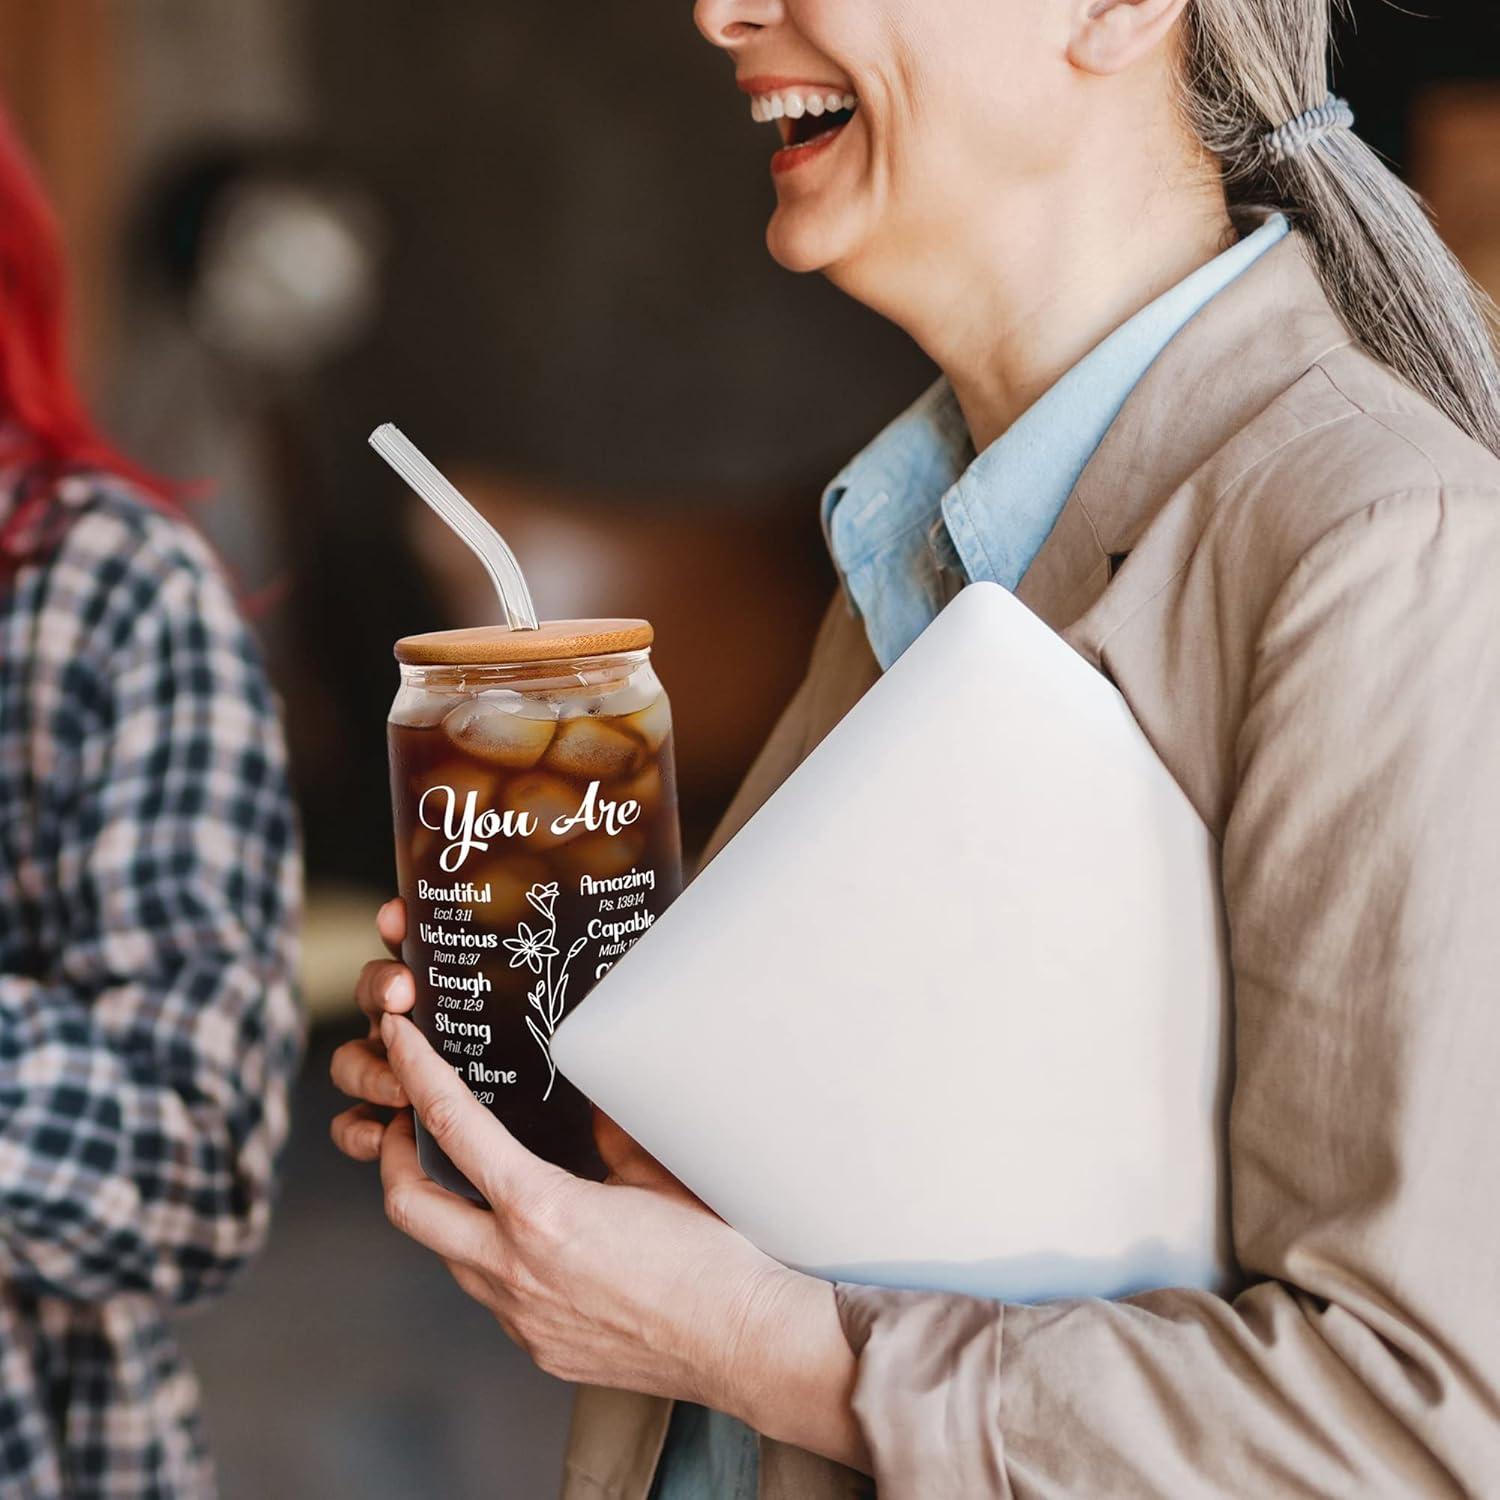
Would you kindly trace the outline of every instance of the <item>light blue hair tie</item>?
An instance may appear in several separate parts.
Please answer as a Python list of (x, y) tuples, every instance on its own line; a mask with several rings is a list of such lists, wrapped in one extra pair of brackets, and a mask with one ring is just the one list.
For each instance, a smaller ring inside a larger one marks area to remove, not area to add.
[(1263, 143), (1273, 162), (1280, 163), (1296, 157), (1333, 132), (1352, 128), (1355, 121), (1354, 112), (1346, 100), (1331, 94), (1324, 103), (1308, 110), (1264, 136)]

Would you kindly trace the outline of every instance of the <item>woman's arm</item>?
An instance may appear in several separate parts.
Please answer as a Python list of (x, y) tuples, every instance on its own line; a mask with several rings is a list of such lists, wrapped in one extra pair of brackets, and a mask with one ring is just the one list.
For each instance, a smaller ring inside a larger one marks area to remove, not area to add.
[[(607, 1119), (597, 1136), (611, 1176), (605, 1185), (580, 1179), (535, 1157), (517, 1142), (402, 1015), (386, 1014), (379, 1029), (392, 1071), (436, 1143), (482, 1192), (490, 1208), (480, 1208), (427, 1181), (417, 1159), (410, 1110), (383, 1127), (347, 1114), (335, 1128), (335, 1138), (352, 1156), (366, 1157), (362, 1134), (377, 1136), (387, 1211), (394, 1225), (440, 1254), (458, 1282), (545, 1371), (566, 1380), (688, 1399), (733, 1414), (771, 1433), (854, 1465), (868, 1462), (849, 1402), (855, 1363), (835, 1312), (832, 1286), (783, 1268), (745, 1241)], [(349, 1080), (360, 1067), (349, 1054)]]
[(1251, 1285), (1234, 1303), (1191, 1291), (1003, 1309), (960, 1298), (839, 1288), (840, 1313), (861, 1362), (854, 1397), (883, 1500), (942, 1495), (1409, 1495), (1474, 1492), (1500, 1470), (1500, 766), (1500, 494), (1394, 496), (1349, 519), (1298, 564), (1269, 615), (1257, 651), (1251, 700), (1237, 747), (1238, 790), (1222, 850), (1236, 992), (1236, 1079), (1230, 1120), (1235, 1249)]
[[(410, 971), (396, 959), (407, 927), (404, 904), (394, 899), (379, 909), (376, 927), (392, 958), (366, 963), (356, 986), (356, 1002), (371, 1022), (369, 1036), (340, 1046), (331, 1065), (333, 1083), (359, 1103), (334, 1118), (330, 1133), (340, 1149), (357, 1161), (381, 1160), (389, 1214), (403, 1230), (443, 1255), (458, 1280), (544, 1368), (579, 1382), (640, 1388), (694, 1399), (741, 1418), (777, 1439), (868, 1470), (869, 1459), (850, 1404), (856, 1363), (840, 1325), (832, 1285), (782, 1268), (754, 1251), (609, 1118), (596, 1111), (594, 1137), (609, 1174), (606, 1187), (576, 1181), (524, 1151), (412, 1027), (398, 1024), (416, 998)], [(417, 1161), (409, 1113), (386, 1125), (377, 1110), (414, 1103), (447, 1154), (495, 1194), (493, 1214), (478, 1213), (427, 1181)], [(529, 1205), (548, 1200), (552, 1220), (564, 1215), (571, 1267), (564, 1265)], [(622, 1316), (637, 1332), (624, 1349), (608, 1327)], [(574, 1316), (560, 1320), (547, 1298), (566, 1299)], [(667, 1274), (641, 1278), (641, 1263)], [(719, 1247), (706, 1256), (699, 1242)]]
[[(57, 849), (59, 930), (44, 933), (34, 974), (0, 974), (0, 1278), (40, 1292), (88, 1301), (134, 1290), (184, 1302), (217, 1289), (258, 1243), (267, 1225), (273, 1164), (288, 1127), (287, 1095), (299, 1048), (299, 1020), (291, 991), (297, 894), (295, 834), (279, 728), (255, 649), (203, 546), (165, 519), (85, 515), (77, 521), (53, 563), (37, 623), (30, 709), (55, 771), (30, 815), (54, 821), (45, 838)], [(61, 645), (65, 627), (81, 620), (91, 647), (75, 653)]]

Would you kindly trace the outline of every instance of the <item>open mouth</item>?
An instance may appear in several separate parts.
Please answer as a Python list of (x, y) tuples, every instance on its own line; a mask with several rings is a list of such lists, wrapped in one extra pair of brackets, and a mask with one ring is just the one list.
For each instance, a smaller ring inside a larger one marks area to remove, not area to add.
[(827, 145), (853, 117), (859, 106), (856, 94), (831, 88), (797, 87), (753, 96), (751, 104), (752, 118), (759, 123), (774, 123), (782, 141), (777, 157), (799, 159), (812, 153), (806, 148)]

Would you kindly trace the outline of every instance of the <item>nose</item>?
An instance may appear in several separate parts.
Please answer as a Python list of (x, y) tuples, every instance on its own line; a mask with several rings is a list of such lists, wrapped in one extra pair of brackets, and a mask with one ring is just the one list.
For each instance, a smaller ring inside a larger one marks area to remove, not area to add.
[(775, 24), (784, 18), (784, 0), (695, 0), (694, 19), (699, 30), (710, 43), (732, 52), (767, 27)]

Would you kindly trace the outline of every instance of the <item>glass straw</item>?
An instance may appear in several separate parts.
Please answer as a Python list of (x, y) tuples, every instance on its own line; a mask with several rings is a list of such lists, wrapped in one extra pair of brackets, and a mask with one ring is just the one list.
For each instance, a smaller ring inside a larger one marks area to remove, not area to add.
[(370, 434), (369, 443), (422, 500), (426, 502), (479, 559), (495, 587), (509, 630), (535, 630), (539, 626), (530, 592), (516, 558), (502, 537), (452, 484), (394, 424), (385, 423)]

